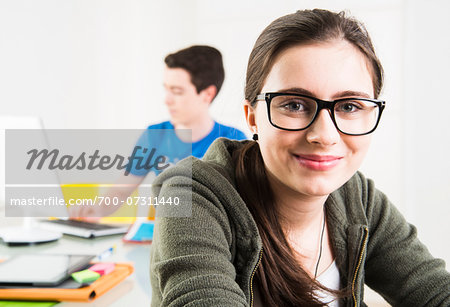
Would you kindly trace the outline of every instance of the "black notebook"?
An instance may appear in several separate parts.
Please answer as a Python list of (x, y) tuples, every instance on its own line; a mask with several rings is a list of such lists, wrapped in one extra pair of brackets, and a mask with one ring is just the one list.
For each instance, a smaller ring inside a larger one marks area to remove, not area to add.
[(40, 226), (45, 229), (60, 232), (65, 234), (72, 235), (87, 238), (92, 238), (117, 234), (122, 234), (127, 232), (129, 225), (119, 226), (107, 224), (102, 224), (83, 221), (75, 220), (71, 220), (58, 219), (52, 220), (41, 221)]

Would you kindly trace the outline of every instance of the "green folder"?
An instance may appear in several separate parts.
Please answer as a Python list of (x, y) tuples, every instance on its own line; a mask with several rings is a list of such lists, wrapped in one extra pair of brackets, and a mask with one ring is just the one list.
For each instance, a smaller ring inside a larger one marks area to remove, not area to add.
[(50, 307), (55, 305), (59, 303), (57, 302), (53, 302), (33, 301), (0, 301), (0, 307)]

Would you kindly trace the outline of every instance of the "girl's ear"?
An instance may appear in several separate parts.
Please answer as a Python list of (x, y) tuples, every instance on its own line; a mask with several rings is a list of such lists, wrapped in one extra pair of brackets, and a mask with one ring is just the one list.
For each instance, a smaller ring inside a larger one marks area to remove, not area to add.
[(252, 133), (255, 134), (257, 133), (257, 129), (255, 117), (255, 108), (251, 106), (250, 102), (248, 100), (244, 100), (243, 104), (246, 121), (249, 128)]

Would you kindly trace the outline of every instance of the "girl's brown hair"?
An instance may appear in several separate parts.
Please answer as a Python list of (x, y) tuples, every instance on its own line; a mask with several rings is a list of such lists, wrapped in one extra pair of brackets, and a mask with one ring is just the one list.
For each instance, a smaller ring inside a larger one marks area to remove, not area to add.
[[(267, 306), (327, 306), (318, 300), (313, 291), (320, 290), (329, 290), (310, 278), (297, 262), (280, 224), (280, 220), (274, 206), (275, 200), (267, 178), (264, 163), (257, 142), (249, 142), (233, 155), (237, 167), (235, 172), (238, 191), (250, 210), (257, 224), (263, 245), (263, 255), (255, 276), (255, 280), (260, 291), (263, 300)], [(326, 42), (337, 40), (346, 40), (358, 48), (366, 57), (372, 77), (375, 99), (380, 93), (383, 82), (383, 69), (376, 55), (370, 38), (365, 28), (360, 22), (346, 16), (344, 12), (336, 13), (324, 10), (316, 9), (312, 10), (303, 10), (280, 18), (271, 23), (259, 36), (249, 57), (246, 79), (245, 96), (253, 108), (256, 103), (256, 97), (260, 92), (277, 56), (284, 50), (295, 45)], [(347, 291), (329, 291), (340, 297), (346, 296)]]

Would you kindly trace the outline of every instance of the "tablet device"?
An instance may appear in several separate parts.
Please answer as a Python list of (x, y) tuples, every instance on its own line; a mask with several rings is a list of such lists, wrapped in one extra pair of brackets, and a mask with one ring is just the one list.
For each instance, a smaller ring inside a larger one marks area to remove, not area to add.
[(84, 269), (96, 255), (78, 255), (56, 254), (25, 254), (12, 257), (0, 263), (0, 285), (6, 285), (29, 286), (57, 286), (69, 277), (73, 273)]

